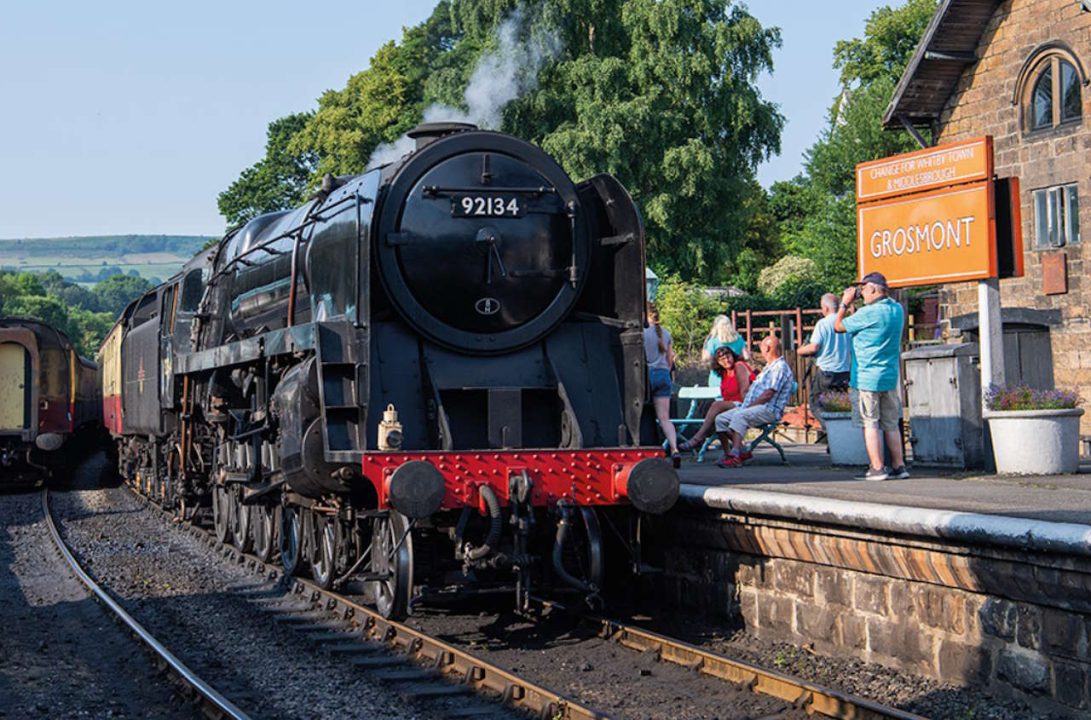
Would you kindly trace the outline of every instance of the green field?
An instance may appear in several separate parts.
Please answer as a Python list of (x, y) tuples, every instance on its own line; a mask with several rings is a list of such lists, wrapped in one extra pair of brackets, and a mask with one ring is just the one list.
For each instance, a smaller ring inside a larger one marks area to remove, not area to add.
[(211, 239), (199, 236), (127, 235), (53, 238), (0, 239), (0, 269), (39, 272), (55, 270), (68, 280), (83, 284), (92, 284), (117, 268), (123, 274), (137, 274), (147, 279), (166, 279), (176, 272)]

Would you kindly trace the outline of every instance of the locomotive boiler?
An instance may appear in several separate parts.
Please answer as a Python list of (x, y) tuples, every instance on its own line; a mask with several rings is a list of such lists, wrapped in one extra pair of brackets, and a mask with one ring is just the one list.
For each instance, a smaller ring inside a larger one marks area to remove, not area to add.
[(49, 325), (31, 318), (0, 318), (0, 485), (19, 484), (41, 481), (74, 460), (76, 450), (74, 438), (81, 433), (93, 435), (101, 423), (100, 402), (96, 364), (80, 356), (66, 335)]
[(607, 547), (625, 556), (608, 566), (640, 569), (640, 518), (670, 509), (678, 495), (678, 478), (657, 447), (647, 404), (643, 348), (644, 246), (640, 215), (626, 190), (608, 174), (576, 184), (547, 153), (517, 138), (460, 124), (430, 124), (412, 131), (418, 147), (399, 161), (352, 177), (327, 177), (313, 199), (297, 209), (258, 216), (126, 310), (103, 346), (107, 422), (118, 441), (122, 474), (144, 491), (192, 516), (208, 503), (217, 535), (268, 559), (278, 551), (287, 573), (307, 567), (321, 586), (362, 580), (385, 615), (404, 616), (414, 602), (512, 588), (524, 609), (539, 588), (596, 599), (605, 584)]

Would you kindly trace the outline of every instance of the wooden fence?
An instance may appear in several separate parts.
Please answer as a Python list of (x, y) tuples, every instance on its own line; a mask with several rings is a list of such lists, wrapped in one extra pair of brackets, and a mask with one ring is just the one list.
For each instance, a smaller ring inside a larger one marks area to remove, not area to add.
[[(805, 433), (818, 426), (808, 406), (810, 394), (812, 362), (808, 358), (797, 353), (799, 347), (808, 343), (815, 325), (822, 317), (821, 309), (796, 307), (792, 309), (757, 311), (732, 311), (731, 320), (737, 331), (744, 339), (753, 356), (760, 356), (759, 346), (762, 339), (771, 334), (777, 334), (782, 342), (785, 358), (792, 369), (798, 384), (798, 390), (790, 402), (802, 410), (799, 414)], [(911, 314), (908, 319), (904, 343), (907, 348), (943, 342), (937, 335), (938, 323), (917, 323)], [(906, 375), (902, 367), (902, 376)]]

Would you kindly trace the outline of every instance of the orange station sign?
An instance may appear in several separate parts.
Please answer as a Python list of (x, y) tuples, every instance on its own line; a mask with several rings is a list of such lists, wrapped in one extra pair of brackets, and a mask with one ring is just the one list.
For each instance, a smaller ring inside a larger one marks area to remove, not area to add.
[(926, 285), (998, 277), (992, 138), (986, 136), (859, 164), (856, 168), (858, 247), (858, 268), (860, 277), (875, 271), (882, 272), (891, 287)]

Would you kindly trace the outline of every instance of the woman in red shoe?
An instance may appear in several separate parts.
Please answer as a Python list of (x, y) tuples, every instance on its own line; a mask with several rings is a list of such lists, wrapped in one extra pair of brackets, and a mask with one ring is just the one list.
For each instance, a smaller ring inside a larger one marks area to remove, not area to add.
[(679, 451), (700, 448), (703, 441), (713, 430), (715, 417), (741, 403), (755, 376), (752, 370), (743, 360), (739, 359), (734, 350), (726, 345), (720, 345), (715, 352), (712, 370), (720, 379), (721, 400), (714, 401), (708, 411), (702, 425), (692, 438), (679, 444)]

